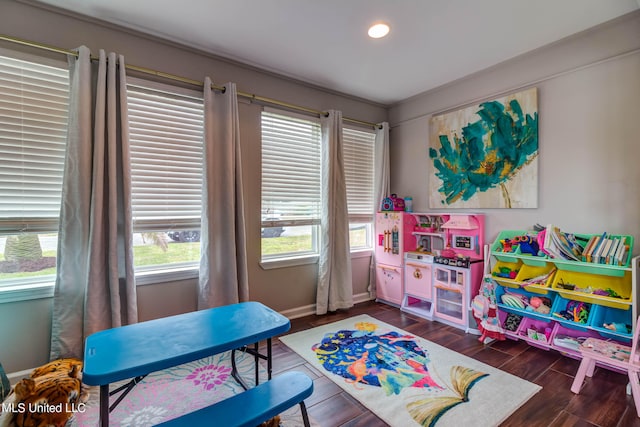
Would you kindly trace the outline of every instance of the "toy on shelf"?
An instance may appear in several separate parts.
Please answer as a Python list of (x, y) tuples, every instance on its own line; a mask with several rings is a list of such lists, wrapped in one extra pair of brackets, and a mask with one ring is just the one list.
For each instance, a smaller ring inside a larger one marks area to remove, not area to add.
[(497, 271), (492, 272), (493, 276), (511, 279), (515, 279), (518, 273), (518, 270), (514, 270), (508, 267), (504, 266), (500, 266)]
[(578, 323), (585, 324), (587, 323), (591, 307), (591, 304), (579, 301), (569, 300), (566, 306), (566, 309), (559, 312), (552, 313), (554, 316)]
[(519, 327), (522, 320), (523, 320), (523, 316), (518, 315), (513, 313), (507, 313), (505, 320), (503, 324), (504, 329), (509, 330), (507, 331), (515, 332), (518, 328)]
[(557, 268), (552, 268), (550, 271), (544, 274), (537, 276), (525, 279), (522, 279), (523, 284), (524, 286), (534, 284), (545, 284), (550, 277), (556, 272)]
[(535, 256), (539, 255), (540, 249), (537, 239), (529, 235), (522, 235), (520, 236), (516, 236), (512, 238), (508, 238), (500, 240), (502, 247), (502, 252), (515, 252), (519, 248), (521, 254), (530, 254)]
[(405, 203), (404, 199), (399, 197), (395, 193), (390, 196), (383, 199), (381, 207), (381, 211), (405, 211)]
[(612, 331), (622, 333), (628, 334), (632, 332), (632, 328), (631, 325), (622, 323), (620, 322), (613, 322), (608, 324), (606, 323), (603, 324), (603, 327)]
[(536, 296), (529, 298), (527, 296), (507, 291), (501, 296), (501, 300), (504, 305), (522, 310), (534, 312), (541, 314), (550, 314), (552, 302), (549, 298)]

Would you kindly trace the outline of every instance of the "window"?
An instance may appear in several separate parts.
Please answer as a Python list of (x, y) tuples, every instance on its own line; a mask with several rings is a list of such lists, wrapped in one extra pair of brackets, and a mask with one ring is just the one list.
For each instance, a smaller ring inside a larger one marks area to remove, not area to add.
[(374, 208), (374, 161), (375, 133), (371, 131), (356, 129), (348, 127), (343, 127), (343, 151), (348, 210), (350, 229), (350, 242), (351, 250), (364, 250), (373, 248), (372, 238), (373, 232), (372, 228)]
[[(262, 114), (262, 261), (287, 259), (318, 254), (318, 226), (320, 221), (321, 197), (321, 133), (319, 120), (266, 110)], [(345, 176), (350, 227), (351, 251), (372, 249), (372, 226), (374, 207), (374, 152), (375, 134), (371, 131), (343, 127)]]
[(319, 120), (300, 117), (293, 115), (264, 111), (262, 115), (262, 209), (261, 213), (262, 231), (262, 261), (268, 260), (292, 258), (318, 254), (318, 227), (320, 223), (321, 193), (321, 133)]
[(201, 93), (129, 78), (127, 89), (131, 156), (132, 201), (134, 236), (134, 261), (137, 275), (154, 272), (176, 272), (195, 269), (200, 258), (200, 226), (203, 160), (203, 102)]
[(69, 75), (65, 63), (48, 61), (9, 54), (5, 55), (3, 50), (0, 54), (0, 156), (0, 289), (7, 293), (46, 286), (51, 288), (55, 278), (58, 227), (68, 121), (69, 89)]

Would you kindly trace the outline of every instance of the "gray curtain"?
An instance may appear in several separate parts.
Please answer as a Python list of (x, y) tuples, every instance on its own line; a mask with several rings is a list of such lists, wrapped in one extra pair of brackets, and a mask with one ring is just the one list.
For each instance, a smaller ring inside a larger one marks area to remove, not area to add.
[[(381, 206), (382, 200), (390, 194), (390, 172), (389, 149), (389, 123), (383, 122), (376, 127), (375, 137), (374, 170), (374, 210), (373, 214), (375, 220), (375, 213), (379, 211)], [(369, 285), (368, 289), (370, 298), (375, 299), (377, 295), (376, 284), (375, 251), (373, 251), (370, 263)]]
[(323, 204), (321, 212), (321, 242), (316, 304), (316, 313), (320, 315), (331, 311), (353, 307), (352, 273), (349, 240), (349, 221), (347, 205), (347, 197), (344, 170), (342, 124), (342, 112), (331, 110), (326, 117), (321, 118), (322, 146), (322, 196)]
[(226, 83), (224, 93), (216, 93), (211, 88), (211, 79), (206, 77), (204, 87), (204, 158), (201, 229), (201, 254), (199, 278), (198, 309), (202, 309), (245, 301), (249, 300), (246, 243), (238, 109), (236, 87), (234, 83)]
[(124, 58), (111, 53), (107, 56), (101, 49), (96, 70), (92, 65), (89, 50), (82, 46), (78, 51), (78, 57), (70, 57), (70, 117), (65, 164), (59, 234), (56, 283), (54, 292), (51, 349), (51, 359), (73, 356), (82, 358), (84, 339), (93, 332), (137, 322), (137, 303), (133, 266), (128, 129), (126, 101), (126, 78)]

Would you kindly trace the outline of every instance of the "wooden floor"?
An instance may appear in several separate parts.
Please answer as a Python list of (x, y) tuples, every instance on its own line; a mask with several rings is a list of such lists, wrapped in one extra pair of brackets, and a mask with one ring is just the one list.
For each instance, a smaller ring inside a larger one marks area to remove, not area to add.
[[(632, 397), (626, 394), (627, 376), (598, 367), (592, 379), (588, 379), (579, 395), (572, 394), (570, 387), (579, 364), (577, 360), (566, 357), (555, 351), (546, 351), (530, 346), (522, 341), (497, 341), (489, 345), (482, 345), (474, 335), (467, 334), (455, 328), (403, 313), (399, 309), (380, 303), (368, 302), (357, 305), (353, 308), (321, 316), (314, 315), (292, 320), (292, 327), (289, 333), (300, 331), (360, 314), (367, 314), (382, 321), (537, 384), (544, 388), (507, 419), (502, 426), (640, 426)], [(306, 402), (310, 417), (321, 427), (354, 426), (370, 427), (387, 425), (308, 363), (278, 340), (273, 340), (274, 374), (295, 369), (307, 373), (314, 381), (314, 393)]]

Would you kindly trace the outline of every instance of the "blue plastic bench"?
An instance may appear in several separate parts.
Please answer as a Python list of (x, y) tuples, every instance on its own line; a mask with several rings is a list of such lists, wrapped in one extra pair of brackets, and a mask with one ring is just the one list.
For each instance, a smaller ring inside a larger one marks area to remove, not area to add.
[(313, 391), (313, 381), (306, 375), (300, 372), (292, 371), (280, 375), (255, 387), (214, 404), (160, 424), (157, 426), (168, 427), (220, 426), (229, 427), (256, 427), (261, 423), (268, 420), (296, 404), (300, 405), (305, 427), (310, 427), (307, 411), (303, 400), (311, 395)]

